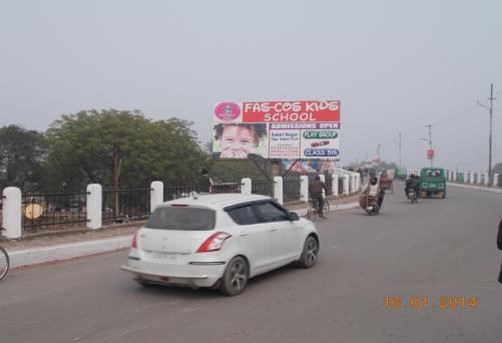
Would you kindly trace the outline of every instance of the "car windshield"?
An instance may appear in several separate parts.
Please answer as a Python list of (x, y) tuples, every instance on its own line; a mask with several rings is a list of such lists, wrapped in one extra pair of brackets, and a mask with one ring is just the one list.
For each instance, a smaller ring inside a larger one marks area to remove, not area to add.
[(215, 219), (215, 211), (209, 209), (186, 207), (158, 207), (150, 216), (145, 226), (147, 228), (169, 230), (194, 231), (205, 231), (214, 229)]

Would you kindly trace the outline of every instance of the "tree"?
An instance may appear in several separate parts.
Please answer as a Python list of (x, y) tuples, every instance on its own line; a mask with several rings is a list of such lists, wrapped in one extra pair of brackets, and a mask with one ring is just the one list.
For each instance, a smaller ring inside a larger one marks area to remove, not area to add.
[(42, 176), (42, 167), (44, 156), (44, 145), (42, 133), (32, 130), (27, 130), (20, 126), (14, 125), (10, 125), (0, 128), (0, 187), (16, 186), (23, 190), (33, 190), (37, 188)]
[(46, 134), (48, 147), (47, 170), (47, 186), (58, 190), (64, 182), (68, 189), (82, 189), (87, 183), (94, 182), (101, 183), (104, 188), (142, 188), (149, 187), (149, 183), (155, 179), (170, 184), (193, 182), (197, 177), (206, 160), (198, 144), (195, 133), (191, 128), (192, 123), (174, 118), (155, 122), (147, 118), (139, 111), (120, 111), (111, 109), (99, 111), (94, 110), (84, 111), (71, 115), (64, 115), (52, 124)]

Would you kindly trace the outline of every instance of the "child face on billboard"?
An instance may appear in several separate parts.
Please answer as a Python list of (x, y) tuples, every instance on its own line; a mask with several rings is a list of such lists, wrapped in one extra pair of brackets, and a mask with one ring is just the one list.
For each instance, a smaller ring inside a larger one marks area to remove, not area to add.
[(252, 128), (243, 127), (235, 125), (229, 125), (225, 127), (221, 136), (220, 146), (221, 148), (221, 157), (232, 158), (247, 158), (248, 155), (252, 150), (255, 144), (254, 132)]

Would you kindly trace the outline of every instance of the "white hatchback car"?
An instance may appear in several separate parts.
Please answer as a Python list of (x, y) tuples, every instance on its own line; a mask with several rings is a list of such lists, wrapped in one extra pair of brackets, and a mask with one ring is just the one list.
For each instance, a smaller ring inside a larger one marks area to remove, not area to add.
[(157, 284), (194, 287), (217, 287), (226, 295), (236, 295), (242, 292), (250, 278), (296, 261), (305, 269), (314, 266), (318, 258), (320, 237), (313, 223), (285, 209), (269, 197), (258, 195), (226, 194), (195, 195), (191, 197), (173, 200), (158, 206), (150, 216), (144, 227), (138, 230), (134, 236), (126, 265), (120, 268), (135, 274), (135, 280), (144, 285), (153, 283)]

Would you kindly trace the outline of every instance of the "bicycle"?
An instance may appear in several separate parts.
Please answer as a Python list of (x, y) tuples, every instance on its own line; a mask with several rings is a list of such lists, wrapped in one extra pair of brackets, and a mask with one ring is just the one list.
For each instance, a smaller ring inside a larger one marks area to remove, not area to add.
[(7, 252), (4, 248), (0, 246), (0, 280), (4, 278), (7, 273), (8, 273), (10, 265), (10, 261), (9, 256)]
[[(311, 198), (309, 202), (309, 206), (307, 210), (307, 219), (314, 221), (319, 217), (318, 208), (318, 202), (316, 198)], [(323, 213), (325, 217), (326, 213), (330, 211), (330, 207), (329, 202), (327, 198), (323, 198)]]
[(313, 198), (311, 198), (308, 203), (309, 205), (307, 211), (307, 219), (314, 221), (317, 219), (318, 215), (318, 210), (317, 199)]

